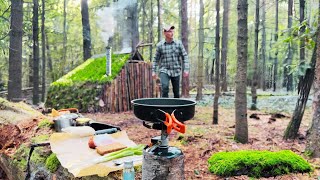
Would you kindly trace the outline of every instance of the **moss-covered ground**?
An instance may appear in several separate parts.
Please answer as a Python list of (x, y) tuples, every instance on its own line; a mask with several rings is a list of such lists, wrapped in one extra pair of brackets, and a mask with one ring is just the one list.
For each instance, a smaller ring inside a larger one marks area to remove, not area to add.
[(226, 176), (247, 175), (258, 178), (261, 177), (272, 177), (292, 173), (307, 173), (313, 170), (311, 166), (306, 160), (289, 150), (283, 150), (278, 152), (262, 151), (246, 151), (224, 152), (219, 152), (212, 155), (208, 160), (210, 173), (211, 172), (220, 176)]

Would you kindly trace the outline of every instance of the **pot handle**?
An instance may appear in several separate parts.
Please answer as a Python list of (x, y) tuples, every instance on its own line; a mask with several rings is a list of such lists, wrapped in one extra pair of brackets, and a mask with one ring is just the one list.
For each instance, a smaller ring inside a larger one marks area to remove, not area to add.
[(169, 113), (165, 113), (166, 117), (166, 119), (164, 123), (167, 127), (167, 134), (170, 134), (172, 130), (173, 126), (173, 123), (172, 118)]
[(181, 122), (177, 120), (174, 114), (174, 113), (173, 111), (171, 115), (172, 119), (172, 128), (181, 133), (185, 133), (186, 129), (186, 126)]

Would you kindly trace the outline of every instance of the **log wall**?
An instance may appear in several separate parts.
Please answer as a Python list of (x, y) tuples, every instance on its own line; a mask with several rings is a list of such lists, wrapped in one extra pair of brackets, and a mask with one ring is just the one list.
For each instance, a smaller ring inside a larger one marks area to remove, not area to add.
[(110, 83), (105, 84), (103, 88), (103, 92), (100, 101), (103, 101), (100, 104), (101, 111), (114, 113), (128, 111), (132, 109), (131, 102), (132, 100), (140, 98), (145, 98), (160, 97), (161, 90), (159, 81), (153, 80), (152, 77), (152, 64), (142, 61), (129, 61), (123, 68), (120, 72), (118, 76)]

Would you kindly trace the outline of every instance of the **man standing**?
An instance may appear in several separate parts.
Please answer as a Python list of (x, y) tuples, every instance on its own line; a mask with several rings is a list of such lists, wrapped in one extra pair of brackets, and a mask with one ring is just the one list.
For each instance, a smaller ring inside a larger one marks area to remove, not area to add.
[(152, 74), (153, 78), (157, 80), (157, 76), (156, 72), (158, 68), (160, 73), (159, 75), (161, 80), (162, 92), (162, 97), (167, 98), (169, 91), (169, 83), (170, 79), (173, 87), (174, 98), (180, 98), (179, 88), (180, 82), (180, 77), (182, 69), (180, 59), (181, 56), (184, 67), (183, 77), (189, 77), (189, 63), (187, 54), (183, 45), (180, 40), (173, 39), (174, 31), (175, 26), (164, 26), (163, 31), (165, 39), (161, 41), (157, 44), (155, 56), (153, 61)]

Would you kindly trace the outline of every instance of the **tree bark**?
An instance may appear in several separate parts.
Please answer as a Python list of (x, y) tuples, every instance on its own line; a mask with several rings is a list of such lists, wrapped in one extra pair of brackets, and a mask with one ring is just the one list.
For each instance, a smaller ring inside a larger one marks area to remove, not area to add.
[[(142, 42), (145, 42), (145, 23), (146, 19), (145, 21), (146, 17), (146, 9), (145, 5), (146, 7), (146, 1), (148, 0), (142, 0), (140, 8), (141, 6), (142, 10), (142, 20), (141, 25), (142, 35), (141, 39), (142, 37)], [(144, 50), (142, 47), (141, 51), (142, 55), (144, 54)]]
[[(274, 65), (273, 70), (273, 90), (275, 93), (276, 89), (277, 82), (278, 76), (277, 78), (278, 74), (278, 50), (276, 47), (274, 60), (273, 67)], [(278, 18), (279, 20), (278, 15), (278, 0), (276, 0), (275, 3), (276, 3), (275, 6), (276, 10), (275, 17), (275, 36), (274, 34), (275, 43), (277, 43), (278, 39)]]
[(158, 12), (157, 11), (158, 15), (158, 42), (160, 42), (162, 38), (162, 17), (161, 12), (162, 8), (161, 4), (161, 0), (157, 0), (157, 4)]
[(309, 94), (314, 78), (314, 70), (316, 62), (316, 54), (317, 48), (317, 44), (314, 49), (313, 55), (311, 61), (311, 68), (307, 69), (306, 74), (299, 79), (299, 88), (298, 86), (299, 97), (296, 104), (291, 120), (288, 125), (285, 132), (284, 137), (284, 139), (294, 139), (297, 137), (299, 129), (307, 102), (308, 100)]
[(216, 28), (215, 47), (215, 52), (216, 56), (215, 61), (215, 91), (214, 96), (213, 115), (213, 124), (218, 124), (218, 103), (220, 92), (220, 78), (219, 80), (220, 72), (219, 70), (220, 66), (220, 14), (219, 16), (220, 8), (220, 0), (216, 0)]
[(137, 44), (138, 44), (139, 40), (139, 33), (138, 16), (138, 5), (137, 3), (133, 3), (132, 7), (130, 7), (131, 15), (132, 19), (131, 19), (132, 21), (131, 22), (132, 26), (131, 27), (132, 43), (131, 48), (132, 46), (132, 52), (135, 52)]
[(48, 58), (48, 68), (50, 73), (51, 81), (52, 82), (54, 82), (56, 79), (54, 75), (55, 74), (53, 70), (52, 60), (50, 52), (50, 48), (48, 40), (48, 38), (47, 34), (45, 34), (46, 42), (46, 52), (47, 52), (46, 54)]
[(183, 180), (185, 179), (184, 174), (184, 155), (181, 155), (177, 157), (169, 159), (170, 158), (160, 156), (144, 151), (143, 154), (142, 176), (142, 180), (160, 180), (164, 179), (169, 180)]
[(23, 32), (22, 28), (23, 18), (23, 0), (11, 0), (11, 23), (10, 27), (11, 31), (10, 32), (9, 64), (9, 68), (8, 91), (8, 100), (12, 101), (16, 101), (21, 99), (22, 95), (22, 40), (22, 36)]
[(247, 0), (238, 0), (238, 24), (237, 47), (237, 70), (235, 83), (236, 83), (235, 107), (236, 111), (235, 112), (236, 123), (235, 124), (235, 139), (242, 143), (248, 143), (248, 133), (247, 110), (247, 100), (246, 96), (247, 74), (247, 67), (248, 45), (248, 30), (247, 25), (248, 5)]
[(266, 89), (266, 56), (266, 27), (265, 23), (266, 19), (265, 16), (266, 18), (265, 12), (266, 14), (265, 5), (265, 0), (262, 0), (262, 15), (261, 19), (262, 33), (261, 52), (262, 68), (261, 82), (261, 86), (264, 92)]
[(59, 76), (65, 75), (64, 74), (65, 65), (67, 64), (67, 18), (66, 20), (67, 16), (67, 1), (69, 0), (62, 0), (64, 1), (63, 12), (63, 55), (62, 62), (60, 62), (60, 69)]
[[(154, 19), (153, 10), (153, 2), (154, 1), (150, 0), (150, 12), (151, 10), (150, 14), (149, 29), (150, 32), (149, 37), (149, 43), (153, 43), (154, 39), (153, 38), (153, 23)], [(149, 58), (152, 63), (153, 51), (153, 46), (150, 46), (149, 49)]]
[(39, 35), (38, 11), (39, 7), (38, 0), (33, 0), (33, 104), (35, 104), (35, 105), (39, 103), (39, 39), (38, 35)]
[[(284, 81), (283, 86), (286, 87), (287, 91), (292, 91), (293, 89), (293, 80), (292, 73), (288, 73), (291, 71), (290, 65), (292, 64), (293, 52), (293, 50), (291, 45), (292, 44), (288, 43), (288, 52), (287, 56), (284, 61)], [(291, 30), (290, 30), (292, 26), (293, 7), (293, 0), (289, 0), (288, 3), (288, 27), (287, 25), (288, 31), (288, 36), (291, 36)]]
[[(189, 0), (181, 0), (181, 37), (182, 43), (184, 46), (187, 53), (188, 53), (189, 48), (188, 43), (188, 36), (189, 32), (188, 21), (188, 10), (187, 1)], [(186, 98), (190, 97), (189, 90), (189, 76), (187, 77), (182, 77), (182, 97)], [(184, 71), (184, 67), (183, 66), (182, 71)]]
[[(315, 158), (319, 158), (320, 156), (320, 48), (317, 48), (316, 55), (315, 77), (314, 82), (314, 94), (312, 107), (313, 113), (312, 123), (307, 133), (307, 137), (306, 152), (310, 155)], [(319, 30), (320, 32), (320, 25), (319, 27), (320, 21), (320, 14), (318, 14), (318, 26), (317, 41), (316, 39), (318, 46), (320, 43), (320, 35)], [(319, 2), (319, 9), (320, 7), (320, 0)]]
[(221, 59), (221, 91), (226, 92), (227, 90), (227, 63), (228, 45), (228, 34), (229, 24), (228, 26), (229, 18), (229, 8), (230, 0), (224, 0), (223, 3), (223, 15), (222, 40)]
[(255, 23), (255, 31), (254, 50), (254, 57), (253, 70), (253, 74), (251, 88), (252, 101), (250, 109), (252, 110), (256, 110), (257, 108), (257, 93), (258, 77), (257, 79), (258, 73), (258, 46), (259, 42), (258, 38), (259, 32), (259, 24), (260, 20), (259, 11), (260, 1), (258, 0), (256, 0)]
[[(305, 64), (304, 60), (305, 62), (305, 37), (302, 37), (300, 40), (300, 59), (301, 65), (304, 65)], [(299, 2), (300, 7), (299, 11), (300, 13), (300, 17), (299, 21), (301, 26), (305, 18), (305, 0), (300, 0), (300, 4)], [(300, 29), (300, 34), (302, 35), (305, 31), (305, 26), (303, 25)]]
[(88, 4), (87, 0), (81, 0), (81, 11), (82, 19), (83, 37), (83, 59), (86, 60), (90, 58), (91, 56), (91, 35), (90, 24), (89, 17)]
[(203, 0), (200, 0), (199, 24), (199, 41), (198, 58), (198, 70), (197, 75), (198, 73), (197, 80), (197, 91), (196, 100), (201, 100), (203, 95), (202, 93), (203, 83), (203, 55), (204, 37), (204, 30), (203, 26), (204, 22), (203, 18), (204, 12), (204, 7)]
[(42, 0), (42, 11), (41, 20), (41, 31), (42, 49), (42, 93), (41, 91), (42, 96), (41, 97), (41, 101), (43, 102), (45, 101), (46, 85), (46, 50), (45, 27), (45, 0)]

